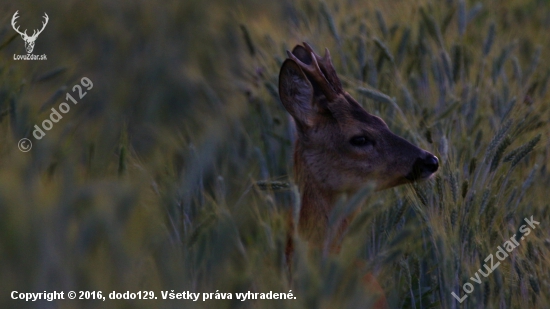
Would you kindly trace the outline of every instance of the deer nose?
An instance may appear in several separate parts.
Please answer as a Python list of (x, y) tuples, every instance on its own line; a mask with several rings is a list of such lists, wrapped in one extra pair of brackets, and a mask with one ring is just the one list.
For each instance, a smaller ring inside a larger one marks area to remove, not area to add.
[(428, 178), (430, 176), (436, 171), (438, 170), (439, 166), (439, 161), (437, 157), (433, 155), (428, 153), (425, 158), (417, 158), (413, 164), (412, 171), (405, 177), (411, 181)]
[(424, 171), (426, 171), (430, 173), (433, 173), (437, 171), (439, 166), (439, 161), (437, 157), (433, 155), (429, 154), (424, 160), (423, 164), (424, 166), (423, 167)]

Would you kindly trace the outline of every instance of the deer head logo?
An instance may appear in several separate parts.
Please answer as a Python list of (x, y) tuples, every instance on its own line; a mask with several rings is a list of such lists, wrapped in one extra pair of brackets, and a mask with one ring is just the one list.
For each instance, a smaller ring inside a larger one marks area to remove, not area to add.
[(42, 29), (38, 30), (34, 30), (32, 35), (31, 36), (27, 35), (26, 31), (26, 28), (24, 32), (19, 31), (19, 27), (18, 25), (16, 29), (16, 19), (19, 18), (17, 10), (13, 16), (11, 23), (14, 30), (21, 35), (21, 36), (25, 42), (25, 46), (27, 53), (31, 54), (33, 50), (35, 45), (35, 42), (39, 34), (43, 31), (49, 20), (49, 18), (47, 14), (44, 15), (45, 20), (43, 23)]

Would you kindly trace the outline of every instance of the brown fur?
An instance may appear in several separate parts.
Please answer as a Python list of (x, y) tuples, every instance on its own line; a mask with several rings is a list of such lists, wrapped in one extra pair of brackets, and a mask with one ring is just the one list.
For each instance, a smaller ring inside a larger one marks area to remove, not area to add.
[[(321, 247), (327, 242), (327, 235), (334, 235), (336, 240), (340, 239), (353, 217), (348, 217), (335, 227), (328, 226), (328, 219), (337, 199), (343, 194), (352, 194), (369, 182), (374, 183), (377, 190), (388, 188), (416, 180), (429, 177), (437, 168), (437, 158), (393, 133), (382, 119), (367, 112), (343, 89), (332, 65), (328, 49), (323, 59), (314, 53), (309, 45), (296, 46), (282, 66), (279, 78), (279, 91), (282, 103), (295, 121), (298, 134), (294, 149), (294, 174), (301, 193), (301, 207), (299, 215), (298, 230), (301, 236), (313, 246)], [(419, 160), (428, 162), (425, 166), (431, 165), (414, 175), (414, 167), (418, 165)], [(331, 252), (337, 253), (340, 248), (339, 242), (330, 240), (329, 247)], [(287, 259), (289, 260), (294, 248), (290, 236), (287, 243)], [(359, 137), (369, 141), (359, 146), (354, 142)], [(372, 275), (367, 281), (379, 287)], [(293, 225), (290, 220), (289, 227), (293, 231)]]

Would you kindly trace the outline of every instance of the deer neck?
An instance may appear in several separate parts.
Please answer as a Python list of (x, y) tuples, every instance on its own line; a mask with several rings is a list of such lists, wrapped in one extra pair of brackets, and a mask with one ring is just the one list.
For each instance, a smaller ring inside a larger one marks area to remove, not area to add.
[[(314, 247), (322, 248), (328, 244), (330, 252), (338, 252), (340, 248), (340, 240), (351, 218), (345, 218), (333, 226), (329, 226), (329, 217), (337, 200), (342, 195), (327, 188), (317, 181), (312, 171), (308, 169), (301, 154), (300, 147), (297, 145), (294, 157), (294, 170), (296, 178), (301, 194), (301, 206), (299, 215), (298, 230), (301, 236)], [(332, 238), (327, 242), (328, 237)]]

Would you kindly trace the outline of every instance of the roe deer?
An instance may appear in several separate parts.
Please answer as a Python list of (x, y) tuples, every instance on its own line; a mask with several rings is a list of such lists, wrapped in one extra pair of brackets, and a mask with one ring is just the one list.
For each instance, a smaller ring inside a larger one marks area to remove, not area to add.
[[(336, 227), (328, 227), (328, 218), (339, 196), (343, 194), (352, 194), (368, 182), (374, 182), (376, 191), (428, 178), (436, 172), (439, 165), (437, 157), (394, 134), (382, 119), (367, 112), (344, 90), (332, 64), (328, 48), (322, 58), (313, 52), (312, 47), (305, 43), (296, 46), (282, 65), (279, 77), (279, 94), (284, 107), (294, 119), (298, 133), (294, 148), (294, 173), (301, 195), (298, 229), (301, 236), (310, 244), (317, 247), (323, 246), (330, 229), (337, 235), (334, 239), (340, 239), (352, 218), (346, 218)], [(294, 250), (290, 236), (287, 246), (287, 261)], [(331, 252), (338, 252), (340, 244), (331, 241), (329, 245)], [(379, 287), (375, 280), (366, 278), (372, 284)]]

